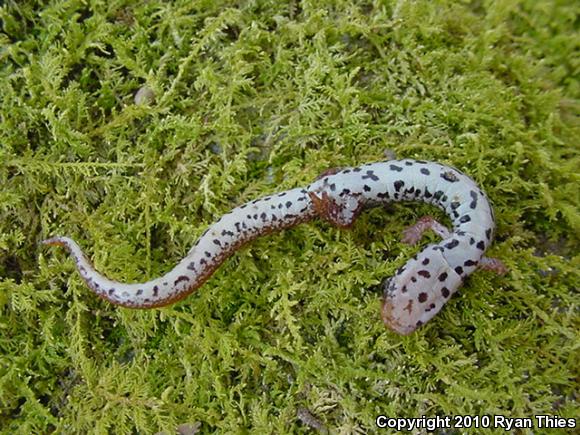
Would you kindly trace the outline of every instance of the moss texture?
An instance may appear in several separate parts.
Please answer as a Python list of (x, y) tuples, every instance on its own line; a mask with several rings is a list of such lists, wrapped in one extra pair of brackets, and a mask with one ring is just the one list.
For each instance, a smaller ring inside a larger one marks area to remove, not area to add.
[[(3, 433), (173, 433), (177, 430), (204, 433), (360, 433), (374, 431), (378, 414), (401, 417), (470, 414), (578, 416), (579, 186), (577, 7), (571, 1), (515, 0), (487, 1), (197, 1), (8, 1), (0, 9), (0, 427)], [(58, 233), (76, 238), (103, 273), (122, 281), (151, 279), (171, 269), (210, 223), (234, 206), (272, 192), (307, 184), (325, 169), (383, 159), (385, 150), (407, 157), (451, 163), (476, 179), (492, 199), (498, 222), (497, 239), (488, 255), (501, 258), (511, 270), (504, 278), (488, 272), (475, 273), (437, 318), (408, 338), (386, 331), (379, 317), (380, 283), (419, 249), (400, 244), (400, 230), (434, 209), (423, 205), (397, 205), (364, 213), (351, 232), (341, 231), (317, 221), (258, 240), (231, 258), (197, 294), (169, 308), (147, 311), (121, 310), (98, 299), (87, 290), (64, 251), (41, 249), (38, 241)]]

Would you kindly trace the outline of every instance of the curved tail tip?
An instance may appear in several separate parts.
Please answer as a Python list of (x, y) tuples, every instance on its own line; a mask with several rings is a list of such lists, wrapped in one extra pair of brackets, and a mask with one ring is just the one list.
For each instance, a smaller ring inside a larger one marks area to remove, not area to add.
[(40, 242), (44, 245), (53, 246), (64, 246), (65, 244), (63, 240), (59, 237), (51, 237), (53, 238), (46, 239)]

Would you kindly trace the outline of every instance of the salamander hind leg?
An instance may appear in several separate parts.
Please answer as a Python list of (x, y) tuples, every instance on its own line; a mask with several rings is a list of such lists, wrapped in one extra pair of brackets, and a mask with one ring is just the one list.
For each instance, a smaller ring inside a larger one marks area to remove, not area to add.
[(499, 275), (503, 275), (507, 274), (508, 270), (507, 266), (500, 260), (496, 258), (482, 257), (478, 265), (480, 269), (493, 271)]

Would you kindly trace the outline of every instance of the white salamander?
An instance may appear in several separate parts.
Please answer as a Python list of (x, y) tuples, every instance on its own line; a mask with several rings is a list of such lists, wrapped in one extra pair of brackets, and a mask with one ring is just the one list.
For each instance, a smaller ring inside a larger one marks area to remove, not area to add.
[(403, 242), (416, 243), (426, 229), (432, 229), (444, 239), (440, 243), (429, 245), (397, 271), (396, 275), (385, 281), (382, 316), (386, 325), (400, 334), (408, 334), (432, 318), (443, 306), (462, 283), (478, 266), (503, 273), (507, 270), (500, 261), (482, 256), (492, 242), (494, 227), (494, 215), (488, 200), (472, 179), (454, 168), (437, 163), (407, 159), (367, 164), (353, 168), (328, 171), (307, 187), (294, 189), (261, 198), (235, 208), (209, 227), (185, 257), (169, 272), (163, 276), (144, 283), (128, 284), (110, 280), (95, 270), (76, 242), (66, 237), (54, 237), (42, 242), (48, 245), (60, 245), (66, 247), (74, 259), (80, 275), (96, 294), (114, 304), (132, 308), (151, 308), (167, 305), (183, 298), (202, 285), (223, 262), (244, 244), (262, 235), (277, 231), (320, 217), (339, 227), (350, 227), (365, 206), (396, 201), (423, 201), (443, 209), (452, 218), (453, 232), (427, 216), (404, 232)]

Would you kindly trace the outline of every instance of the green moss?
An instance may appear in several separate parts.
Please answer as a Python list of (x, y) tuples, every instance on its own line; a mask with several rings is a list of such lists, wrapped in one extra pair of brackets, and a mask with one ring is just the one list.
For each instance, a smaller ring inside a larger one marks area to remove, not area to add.
[[(142, 2), (66, 1), (37, 2), (29, 0), (0, 6), (0, 367), (0, 423), (3, 433), (173, 433), (179, 424), (200, 425), (201, 432), (308, 433), (304, 409), (333, 433), (372, 432), (376, 415), (402, 416), (476, 414), (577, 416), (579, 243), (578, 70), (574, 6), (566, 1), (431, 2), (267, 1)], [(489, 254), (504, 260), (511, 272), (503, 278), (486, 272), (475, 273), (437, 318), (408, 338), (386, 331), (379, 318), (380, 282), (417, 251), (398, 242), (401, 230), (432, 208), (400, 205), (366, 212), (349, 233), (316, 221), (257, 241), (228, 261), (196, 295), (162, 310), (138, 311), (116, 308), (98, 299), (86, 289), (63, 252), (42, 250), (38, 241), (54, 234), (72, 235), (87, 251), (99, 269), (118, 280), (134, 281), (152, 278), (172, 268), (209, 224), (236, 205), (265, 194), (308, 183), (327, 167), (346, 166), (381, 159), (388, 148), (401, 156), (441, 161), (460, 168), (480, 182), (494, 203), (498, 224), (497, 239)], [(147, 104), (134, 105), (134, 94), (146, 85), (156, 97)]]

